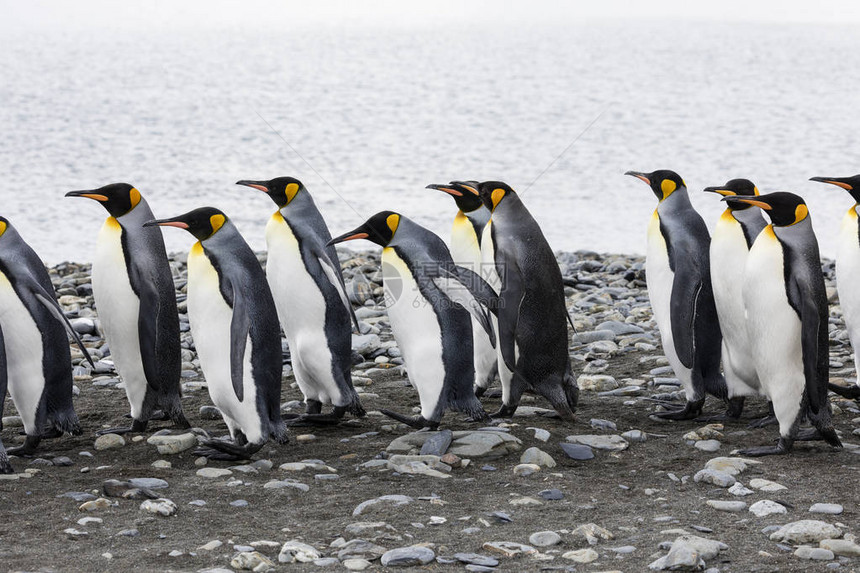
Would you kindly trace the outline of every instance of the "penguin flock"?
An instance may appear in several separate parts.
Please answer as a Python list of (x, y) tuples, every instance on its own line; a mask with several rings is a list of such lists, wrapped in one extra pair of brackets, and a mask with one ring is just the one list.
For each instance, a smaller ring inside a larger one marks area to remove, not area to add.
[[(191, 333), (212, 401), (221, 413), (229, 434), (204, 440), (195, 453), (217, 460), (247, 460), (270, 440), (287, 443), (287, 427), (338, 424), (345, 415), (366, 415), (351, 379), (351, 332), (360, 326), (348, 297), (334, 244), (363, 239), (382, 247), (381, 270), (388, 320), (421, 407), (417, 417), (387, 410), (382, 413), (415, 429), (437, 429), (446, 410), (460, 411), (476, 422), (513, 416), (524, 393), (542, 395), (563, 421), (573, 422), (579, 392), (569, 357), (569, 316), (560, 268), (540, 228), (516, 192), (504, 182), (465, 180), (427, 186), (452, 196), (458, 209), (452, 228), (450, 249), (439, 236), (397, 212), (381, 211), (351, 231), (333, 238), (308, 189), (294, 177), (240, 181), (236, 183), (267, 194), (277, 207), (266, 227), (268, 259), (265, 271), (231, 220), (219, 209), (205, 206), (171, 218), (157, 219), (136, 187), (122, 182), (65, 195), (98, 201), (109, 214), (99, 234), (92, 272), (93, 296), (112, 359), (125, 387), (132, 425), (103, 430), (98, 433), (146, 432), (150, 420), (169, 420), (178, 428), (190, 428), (181, 405), (179, 320), (173, 282), (161, 227), (182, 228), (195, 238), (188, 255), (187, 302)], [(746, 178), (703, 189), (721, 196), (727, 205), (711, 236), (703, 219), (693, 207), (684, 180), (671, 170), (626, 173), (646, 183), (659, 199), (647, 231), (646, 280), (653, 313), (666, 356), (687, 397), (682, 408), (665, 401), (656, 417), (673, 420), (738, 420), (747, 396), (764, 396), (773, 412), (754, 426), (779, 425), (778, 444), (742, 450), (742, 455), (788, 454), (795, 440), (819, 440), (842, 447), (832, 424), (828, 389), (848, 398), (860, 399), (860, 388), (829, 385), (828, 308), (818, 248), (808, 208), (800, 196), (783, 192), (763, 194)], [(0, 216), (0, 417), (7, 388), (24, 425), (25, 443), (7, 451), (0, 440), (0, 474), (14, 471), (7, 455), (34, 455), (42, 439), (82, 433), (73, 405), (69, 334), (92, 365), (92, 359), (60, 307), (43, 262), (6, 219)], [(856, 202), (843, 219), (837, 258), (837, 288), (856, 357), (860, 361), (860, 295), (852, 287), (860, 277), (860, 175), (846, 178), (812, 178), (847, 190)], [(305, 414), (281, 415), (282, 330), (289, 346), (295, 378), (306, 405)], [(503, 405), (494, 413), (485, 412), (480, 399), (498, 377)], [(725, 413), (701, 417), (707, 393), (725, 402)]]

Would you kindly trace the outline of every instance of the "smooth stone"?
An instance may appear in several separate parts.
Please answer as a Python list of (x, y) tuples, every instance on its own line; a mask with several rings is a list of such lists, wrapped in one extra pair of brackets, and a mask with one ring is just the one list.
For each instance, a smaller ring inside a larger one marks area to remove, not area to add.
[(86, 537), (89, 535), (88, 532), (82, 531), (72, 528), (63, 529), (63, 533), (70, 539), (78, 539)]
[(172, 467), (172, 463), (168, 461), (164, 460), (157, 460), (150, 465), (153, 467), (159, 469), (171, 469)]
[(835, 555), (847, 557), (856, 557), (860, 556), (860, 545), (853, 541), (846, 539), (825, 539), (820, 541), (819, 546), (824, 549), (832, 551)]
[(384, 507), (391, 505), (398, 506), (411, 503), (415, 500), (411, 497), (403, 495), (386, 495), (371, 499), (363, 502), (356, 506), (352, 513), (352, 517), (356, 517), (372, 510), (384, 510)]
[(498, 567), (499, 561), (495, 558), (474, 553), (456, 553), (453, 557), (462, 563), (470, 564), (479, 566), (490, 567)]
[(749, 507), (749, 511), (759, 517), (763, 517), (775, 514), (783, 514), (787, 513), (786, 507), (776, 502), (769, 500), (761, 500), (754, 503)]
[(640, 430), (634, 429), (622, 433), (620, 436), (629, 442), (640, 443), (647, 441), (647, 434)]
[(508, 433), (493, 429), (468, 432), (463, 435), (459, 432), (454, 432), (454, 440), (447, 451), (462, 458), (481, 458), (492, 459), (516, 452), (521, 449), (521, 441)]
[(695, 442), (694, 446), (695, 448), (705, 452), (714, 452), (718, 451), (721, 446), (721, 442), (717, 440), (709, 439), (707, 440), (700, 440)]
[(126, 537), (137, 537), (140, 535), (139, 530), (135, 528), (125, 529), (120, 531), (115, 535)]
[(542, 442), (547, 442), (551, 436), (550, 432), (542, 428), (530, 427), (526, 429), (534, 432), (534, 438)]
[(267, 571), (274, 569), (275, 565), (269, 558), (257, 551), (251, 552), (241, 552), (233, 558), (230, 562), (231, 567), (242, 570), (251, 570), (256, 572)]
[(423, 455), (432, 455), (441, 456), (445, 454), (453, 440), (453, 432), (448, 429), (436, 432), (425, 441), (421, 447), (420, 454)]
[(84, 517), (79, 519), (76, 523), (79, 525), (84, 526), (91, 524), (99, 524), (103, 523), (103, 519), (95, 517)]
[(140, 506), (141, 510), (158, 515), (165, 516), (169, 516), (176, 513), (177, 507), (175, 503), (169, 499), (165, 498), (160, 498), (153, 500), (145, 500)]
[(619, 385), (615, 378), (607, 375), (593, 374), (583, 374), (578, 377), (577, 384), (581, 391), (604, 392), (617, 389)]
[(749, 489), (744, 486), (739, 482), (736, 482), (735, 484), (728, 488), (728, 492), (733, 495), (741, 497), (751, 495), (755, 493), (754, 491)]
[(742, 501), (711, 500), (707, 500), (707, 505), (719, 511), (734, 512), (740, 512), (747, 508), (747, 504)]
[(629, 443), (619, 435), (612, 434), (610, 435), (571, 435), (566, 438), (567, 442), (577, 444), (588, 446), (595, 449), (610, 451), (621, 451), (628, 448)]
[(842, 537), (842, 531), (836, 527), (828, 523), (816, 520), (802, 520), (786, 524), (769, 536), (769, 540), (780, 542), (797, 544), (810, 543), (817, 543), (824, 539), (833, 539)]
[(81, 512), (91, 512), (99, 510), (107, 509), (111, 506), (111, 502), (107, 499), (103, 498), (97, 498), (97, 499), (85, 502), (79, 506), (78, 510)]
[(541, 466), (534, 464), (518, 464), (513, 468), (513, 472), (515, 476), (525, 477), (541, 471)]
[(558, 489), (547, 489), (539, 492), (538, 494), (542, 499), (547, 500), (559, 500), (564, 498), (564, 495), (562, 491)]
[(358, 558), (350, 558), (342, 561), (342, 565), (348, 570), (353, 571), (362, 571), (370, 567), (371, 567), (372, 563), (366, 559)]
[(667, 555), (651, 563), (648, 567), (653, 570), (675, 570), (704, 569), (706, 560), (716, 557), (720, 552), (729, 548), (725, 543), (692, 535), (684, 535), (675, 539)]
[(514, 557), (518, 555), (531, 555), (538, 552), (535, 548), (528, 545), (506, 541), (498, 541), (494, 542), (487, 542), (483, 543), (482, 548), (486, 550), (498, 553), (506, 557)]
[(245, 507), (249, 506), (249, 502), (248, 501), (243, 499), (238, 499), (240, 500), (235, 500), (230, 502), (229, 505), (233, 507)]
[(735, 484), (736, 480), (732, 475), (726, 472), (714, 469), (706, 468), (696, 473), (693, 478), (695, 483), (703, 483), (715, 485), (715, 486), (725, 488), (729, 487)]
[(385, 567), (401, 567), (422, 566), (434, 561), (436, 557), (434, 551), (426, 547), (415, 545), (416, 546), (403, 547), (390, 550), (383, 554), (381, 558), (381, 564)]
[(198, 550), (211, 551), (221, 547), (224, 543), (219, 540), (212, 540), (201, 546), (197, 548)]
[(355, 537), (359, 537), (369, 532), (380, 533), (383, 531), (395, 531), (395, 528), (385, 522), (356, 522), (346, 526), (344, 530), (346, 536)]
[(373, 560), (382, 556), (387, 550), (386, 548), (362, 539), (357, 539), (347, 542), (341, 547), (337, 554), (338, 558), (343, 561), (350, 558), (356, 558)]
[(815, 548), (807, 546), (801, 546), (796, 549), (794, 553), (795, 556), (802, 559), (813, 560), (833, 560), (835, 557), (834, 552), (827, 549), (819, 548)]
[(122, 447), (126, 444), (125, 440), (121, 435), (115, 434), (107, 434), (97, 437), (94, 443), (94, 449), (98, 451), (102, 451), (110, 449), (114, 449)]
[(749, 466), (761, 464), (762, 462), (750, 459), (737, 457), (717, 457), (706, 462), (706, 469), (715, 470), (735, 476), (746, 470)]
[(196, 473), (197, 477), (212, 478), (218, 478), (227, 476), (232, 475), (232, 471), (227, 469), (222, 468), (208, 467), (203, 467), (205, 468), (198, 469)]
[(557, 463), (552, 457), (552, 456), (536, 447), (530, 447), (524, 451), (520, 458), (520, 464), (533, 464), (542, 467), (551, 468), (556, 467)]
[(809, 513), (816, 513), (836, 515), (843, 513), (843, 506), (839, 504), (823, 503), (817, 503), (812, 505), (809, 509)]
[(180, 453), (197, 446), (198, 442), (197, 437), (191, 433), (185, 433), (177, 435), (156, 435), (150, 436), (147, 440), (147, 444), (156, 446), (159, 454), (166, 455), (171, 455)]
[(583, 461), (591, 459), (595, 457), (592, 448), (586, 445), (565, 443), (563, 441), (560, 446), (566, 455), (571, 459)]
[(560, 535), (553, 531), (542, 531), (534, 533), (529, 536), (529, 543), (534, 546), (541, 547), (547, 547), (556, 545), (560, 543), (562, 539)]
[(787, 487), (771, 480), (756, 478), (750, 480), (749, 487), (758, 490), (766, 492), (775, 492), (785, 490), (787, 489)]
[(291, 540), (284, 543), (279, 552), (278, 559), (279, 563), (292, 563), (297, 562), (304, 563), (313, 562), (321, 557), (320, 552), (314, 547), (305, 543), (295, 540)]
[(560, 556), (564, 559), (567, 559), (576, 562), (585, 564), (590, 563), (598, 559), (599, 555), (593, 548), (585, 548), (566, 552)]
[(169, 486), (168, 482), (162, 479), (156, 478), (132, 478), (127, 481), (134, 487), (141, 488), (152, 489), (152, 490), (168, 488)]
[(220, 411), (217, 407), (209, 405), (199, 407), (199, 413), (201, 418), (207, 420), (221, 420), (222, 416)]

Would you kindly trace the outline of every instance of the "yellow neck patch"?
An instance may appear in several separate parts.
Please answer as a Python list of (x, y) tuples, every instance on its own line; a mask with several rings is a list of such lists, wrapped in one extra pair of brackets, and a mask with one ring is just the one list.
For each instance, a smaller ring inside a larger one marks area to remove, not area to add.
[(292, 201), (298, 192), (300, 187), (295, 183), (291, 183), (286, 186), (285, 191), (286, 198), (288, 204)]
[(210, 236), (216, 232), (223, 226), (226, 221), (226, 217), (222, 214), (215, 214), (210, 217), (210, 224), (212, 228), (212, 232)]
[(663, 194), (663, 199), (666, 199), (670, 194), (676, 190), (677, 186), (675, 182), (668, 179), (664, 179), (661, 183), (661, 190)]
[(491, 199), (493, 206), (494, 210), (505, 195), (505, 190), (501, 188), (497, 188), (492, 191)]
[(132, 188), (129, 193), (130, 193), (130, 198), (131, 208), (130, 210), (134, 208), (138, 205), (141, 200), (141, 194), (136, 188)]
[(194, 256), (198, 255), (203, 254), (203, 249), (202, 245), (199, 240), (198, 242), (194, 243), (189, 252), (189, 254)]
[(795, 220), (793, 224), (799, 223), (805, 219), (809, 215), (808, 209), (805, 204), (801, 204), (796, 207), (795, 214)]
[(774, 231), (773, 228), (773, 224), (769, 224), (763, 229), (762, 234), (763, 234), (769, 238), (776, 240), (776, 236)]
[(0, 236), (1, 236), (6, 233), (7, 227), (7, 223), (3, 221), (0, 221)]
[(387, 225), (391, 231), (393, 237), (394, 234), (399, 226), (400, 216), (396, 214), (392, 214), (387, 217), (386, 221)]
[(757, 186), (754, 186), (754, 195), (759, 197), (760, 193), (758, 189)]

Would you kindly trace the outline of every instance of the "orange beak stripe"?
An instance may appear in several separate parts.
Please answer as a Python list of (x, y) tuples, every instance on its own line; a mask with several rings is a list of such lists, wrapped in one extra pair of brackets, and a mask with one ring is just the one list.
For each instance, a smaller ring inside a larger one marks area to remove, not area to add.
[(739, 199), (739, 201), (753, 205), (761, 208), (765, 210), (772, 210), (772, 207), (767, 203), (751, 199), (742, 198), (744, 199)]

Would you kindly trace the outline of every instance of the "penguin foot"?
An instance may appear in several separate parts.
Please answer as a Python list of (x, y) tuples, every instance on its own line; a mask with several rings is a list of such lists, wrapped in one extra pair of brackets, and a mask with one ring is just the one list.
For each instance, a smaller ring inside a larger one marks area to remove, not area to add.
[(148, 423), (148, 420), (133, 420), (131, 427), (117, 427), (100, 430), (96, 432), (97, 436), (108, 434), (118, 434), (120, 435), (128, 433), (141, 433), (146, 431)]
[(503, 404), (496, 412), (490, 413), (490, 418), (512, 418), (518, 406), (519, 405), (507, 405)]
[(746, 426), (751, 429), (755, 429), (777, 424), (778, 422), (777, 418), (773, 415), (769, 415), (765, 417), (751, 422)]
[(53, 439), (61, 437), (63, 435), (63, 431), (55, 427), (51, 427), (45, 429), (40, 436), (43, 439)]
[(663, 412), (658, 412), (651, 415), (651, 417), (663, 420), (687, 420), (696, 419), (701, 412), (702, 407), (704, 403), (704, 399), (694, 401), (687, 401), (684, 407)]
[(843, 386), (831, 383), (828, 383), (828, 389), (833, 392), (842, 397), (855, 400), (860, 399), (860, 386), (855, 385), (853, 386)]
[(195, 449), (193, 455), (203, 456), (212, 460), (235, 461), (248, 460), (263, 447), (264, 443), (257, 444), (247, 443), (240, 445), (239, 443), (224, 439), (205, 439), (202, 443), (203, 447)]
[(808, 428), (799, 431), (795, 439), (798, 441), (825, 441), (832, 446), (838, 448), (842, 448), (841, 442), (833, 427), (826, 427), (822, 429), (816, 428)]
[(408, 416), (384, 409), (381, 409), (380, 412), (385, 415), (397, 421), (419, 430), (427, 429), (436, 430), (439, 425), (439, 421), (433, 421), (427, 420), (421, 416)]
[(739, 422), (743, 410), (745, 398), (741, 396), (726, 400), (727, 408), (725, 413), (708, 416), (701, 416), (695, 419), (696, 422)]
[(283, 415), (285, 424), (289, 427), (327, 426), (331, 426), (339, 424), (342, 420), (343, 416), (332, 413), (330, 414), (304, 414), (289, 416)]
[(778, 444), (775, 446), (766, 446), (742, 449), (738, 453), (743, 456), (758, 457), (772, 455), (783, 455), (787, 454), (791, 451), (793, 444), (793, 440), (780, 437)]
[(29, 457), (35, 455), (38, 447), (41, 441), (41, 436), (35, 436), (27, 435), (22, 446), (12, 447), (7, 450), (7, 454), (19, 457)]

